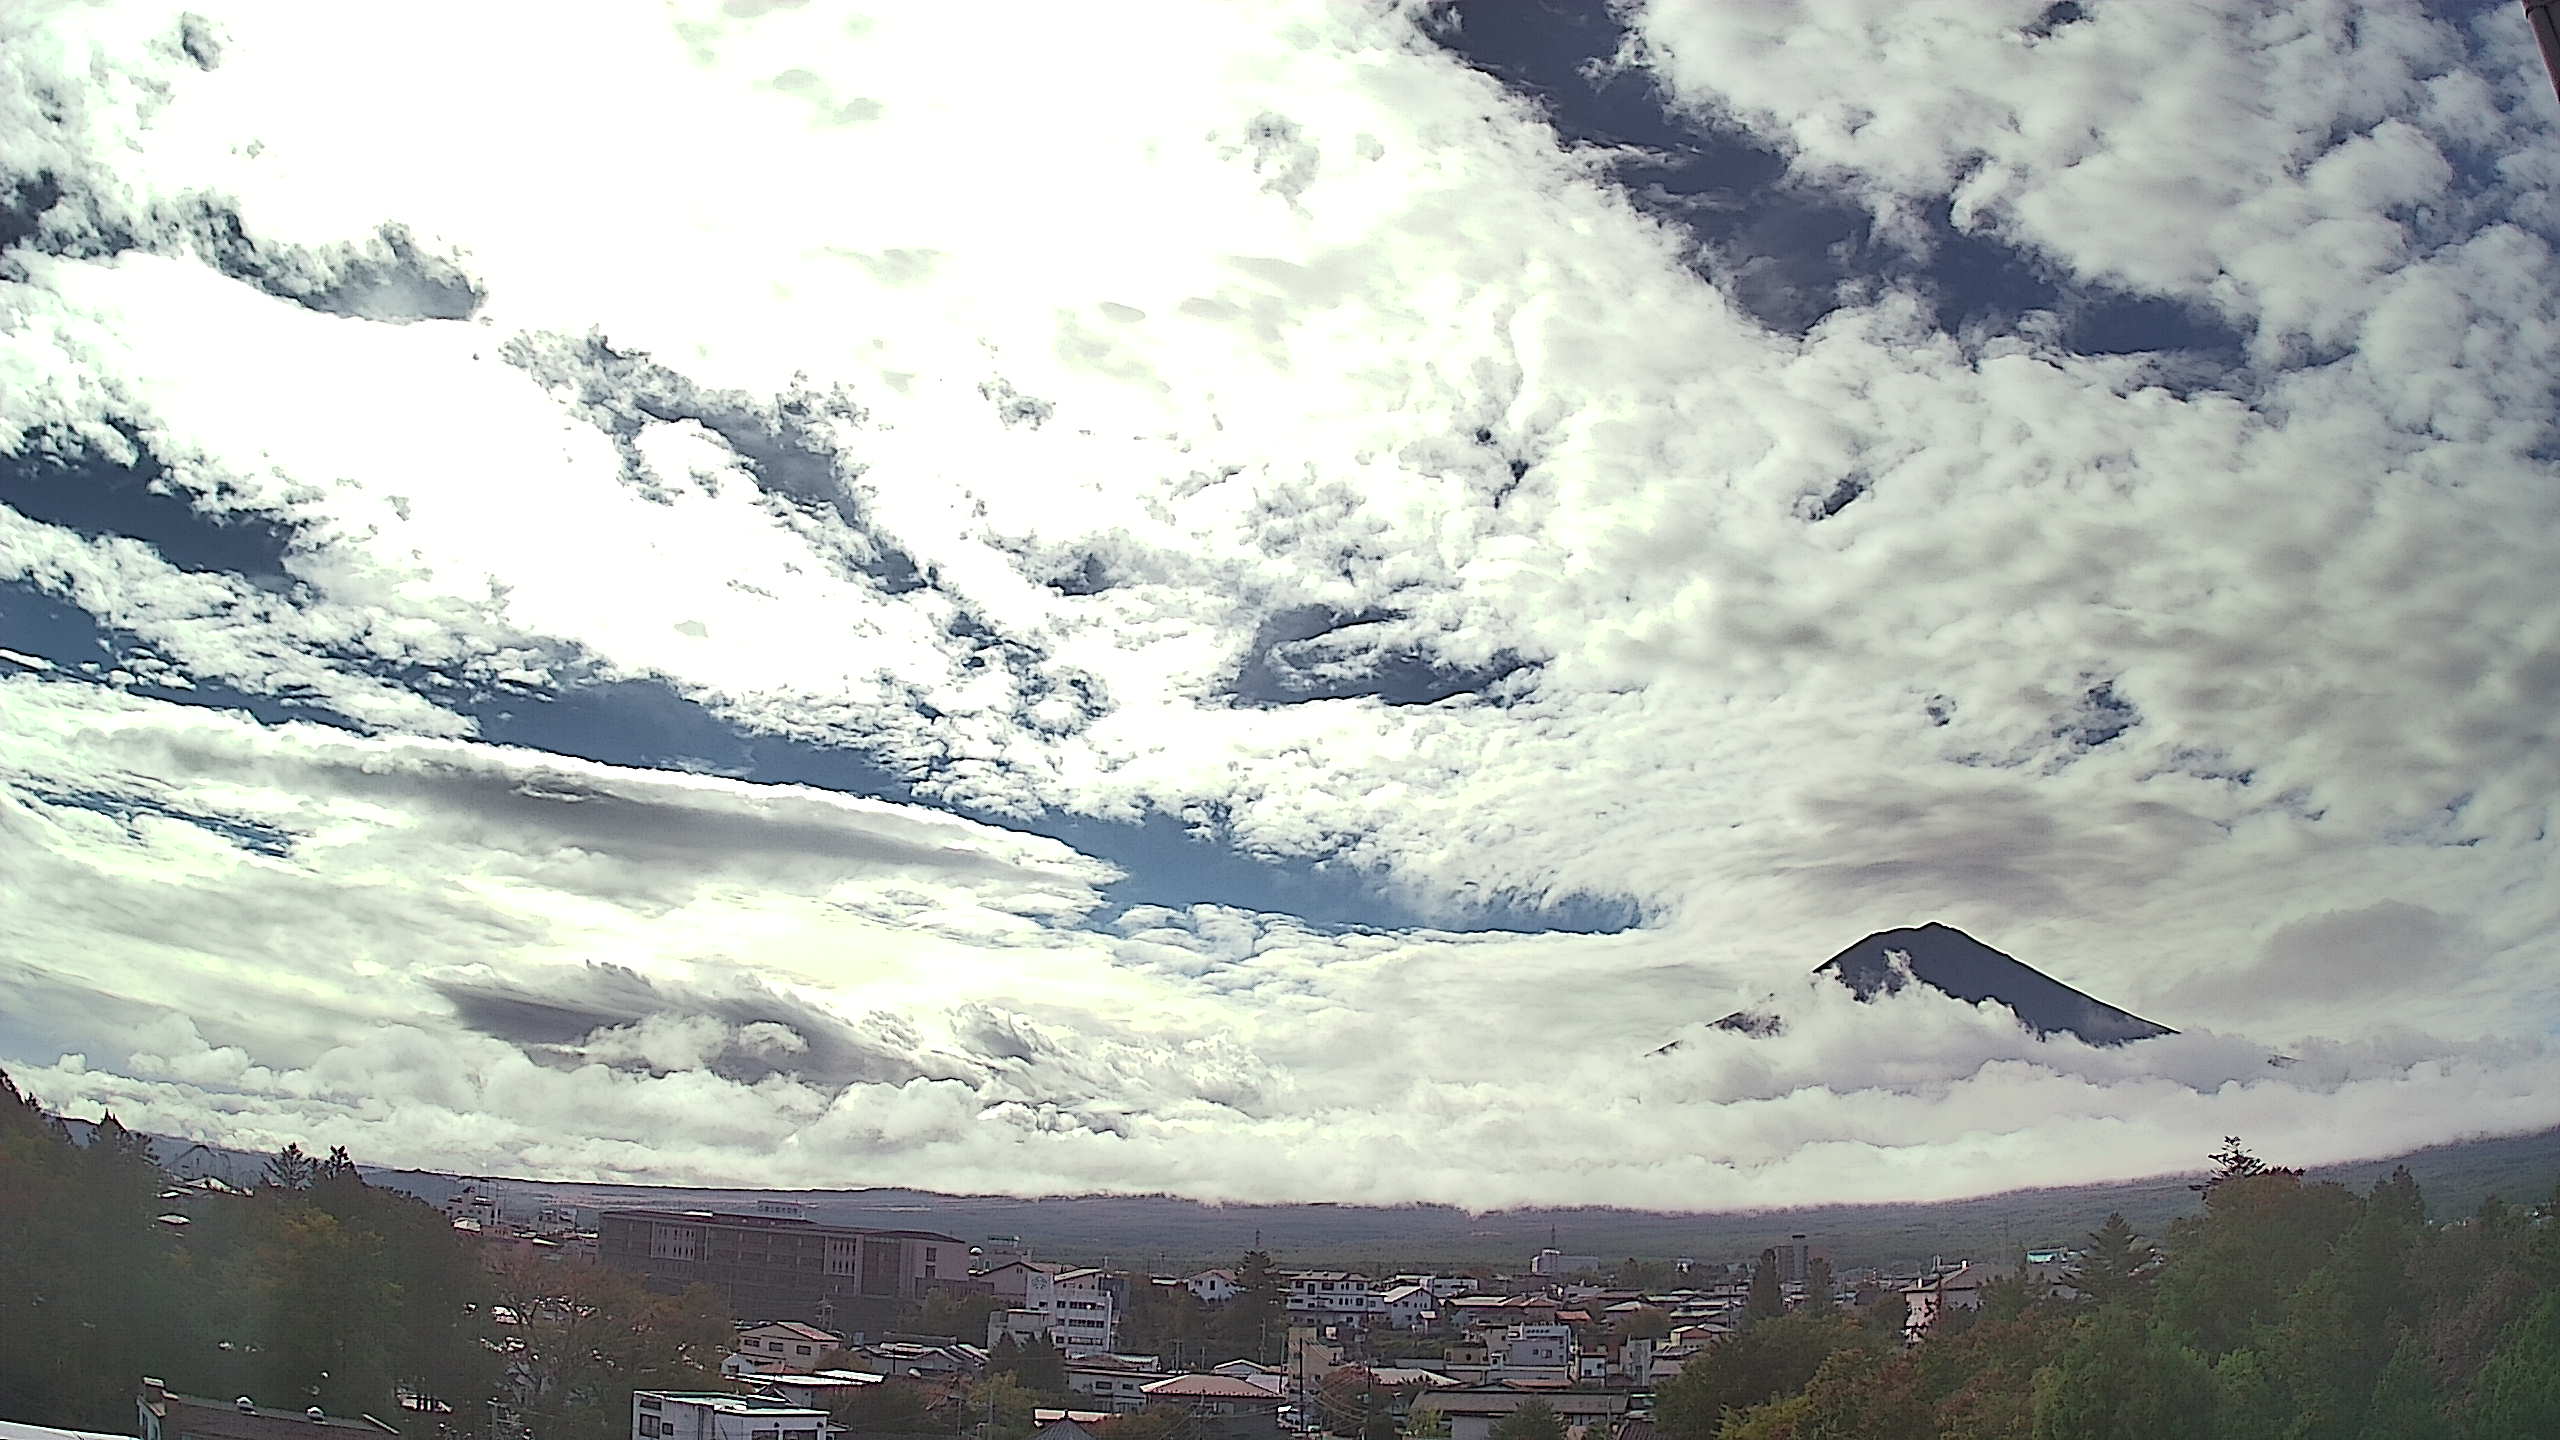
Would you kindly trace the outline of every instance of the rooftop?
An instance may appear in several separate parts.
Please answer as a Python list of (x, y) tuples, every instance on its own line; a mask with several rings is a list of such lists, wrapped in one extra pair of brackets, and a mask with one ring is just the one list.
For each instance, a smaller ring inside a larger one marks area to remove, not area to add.
[(1188, 1374), (1154, 1382), (1141, 1387), (1143, 1393), (1151, 1397), (1172, 1398), (1277, 1400), (1277, 1393), (1261, 1385), (1227, 1376), (1214, 1374)]
[(699, 1406), (726, 1413), (750, 1413), (780, 1417), (825, 1417), (826, 1411), (800, 1406), (771, 1397), (731, 1392), (642, 1390), (634, 1392), (635, 1397), (655, 1397), (664, 1401)]
[(963, 1242), (946, 1234), (920, 1230), (831, 1225), (795, 1217), (720, 1211), (684, 1211), (643, 1207), (603, 1210), (599, 1220), (642, 1219), (661, 1222), (717, 1225), (724, 1228), (781, 1231), (796, 1234), (816, 1234), (929, 1240), (957, 1245)]

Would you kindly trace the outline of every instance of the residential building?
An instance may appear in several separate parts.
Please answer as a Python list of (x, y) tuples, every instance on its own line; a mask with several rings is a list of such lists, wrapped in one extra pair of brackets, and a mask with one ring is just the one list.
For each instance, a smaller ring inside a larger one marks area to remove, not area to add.
[(1148, 1403), (1144, 1390), (1147, 1385), (1172, 1377), (1155, 1366), (1152, 1357), (1123, 1357), (1112, 1355), (1096, 1355), (1069, 1362), (1066, 1370), (1068, 1389), (1076, 1394), (1093, 1398), (1096, 1409), (1120, 1414), (1141, 1409)]
[(1782, 1285), (1800, 1286), (1804, 1283), (1812, 1253), (1805, 1234), (1794, 1234), (1786, 1241), (1771, 1248), (1770, 1253), (1774, 1260), (1777, 1276)]
[(1950, 1268), (1940, 1268), (1916, 1284), (1903, 1288), (1906, 1305), (1905, 1339), (1914, 1341), (1926, 1334), (1947, 1307), (1979, 1309), (1982, 1289), (1998, 1278), (1989, 1267), (1965, 1260)]
[(1031, 1435), (1030, 1440), (1097, 1440), (1095, 1431), (1087, 1428), (1087, 1423), (1076, 1417), (1084, 1412), (1060, 1412), (1057, 1417), (1046, 1421)]
[(1436, 1323), (1438, 1315), (1438, 1300), (1428, 1288), (1419, 1284), (1401, 1284), (1381, 1291), (1378, 1296), (1381, 1317), (1391, 1328), (1404, 1329), (1424, 1328)]
[(1281, 1368), (1246, 1359), (1238, 1358), (1212, 1367), (1209, 1373), (1254, 1383), (1275, 1393), (1281, 1393), (1289, 1387), (1291, 1377)]
[(1224, 1269), (1210, 1269), (1187, 1277), (1182, 1284), (1204, 1304), (1220, 1304), (1234, 1298), (1239, 1288), (1234, 1272)]
[(832, 1440), (839, 1433), (824, 1411), (769, 1397), (718, 1392), (645, 1391), (633, 1392), (631, 1440)]
[(832, 1226), (794, 1217), (697, 1211), (632, 1209), (604, 1211), (600, 1217), (599, 1257), (604, 1263), (640, 1276), (654, 1291), (671, 1292), (702, 1283), (717, 1292), (733, 1315), (877, 1328), (892, 1324), (900, 1301), (919, 1296), (940, 1280), (964, 1275), (966, 1247), (953, 1237), (932, 1232)]
[(1186, 1374), (1154, 1382), (1143, 1388), (1146, 1403), (1179, 1406), (1202, 1423), (1202, 1430), (1220, 1440), (1269, 1440), (1279, 1434), (1279, 1412), (1285, 1396), (1254, 1382), (1215, 1374)]
[(1578, 1378), (1575, 1339), (1572, 1327), (1562, 1324), (1516, 1324), (1489, 1338), (1486, 1377), (1491, 1382), (1524, 1381), (1566, 1381)]
[(989, 1286), (1001, 1304), (990, 1316), (988, 1342), (992, 1349), (1008, 1332), (1020, 1340), (1044, 1333), (1070, 1357), (1112, 1351), (1116, 1342), (1118, 1314), (1114, 1293), (1101, 1270), (1068, 1268), (1016, 1260), (981, 1273), (972, 1278)]
[(373, 1416), (335, 1417), (314, 1408), (289, 1409), (260, 1406), (245, 1396), (226, 1401), (168, 1392), (159, 1378), (143, 1378), (136, 1395), (139, 1440), (313, 1440), (324, 1435), (330, 1440), (357, 1440), (361, 1437), (397, 1436), (397, 1428)]
[(1531, 1274), (1540, 1277), (1555, 1278), (1601, 1271), (1603, 1263), (1599, 1257), (1591, 1255), (1568, 1255), (1551, 1248), (1541, 1250), (1531, 1259)]
[(1432, 1410), (1449, 1417), (1451, 1440), (1489, 1440), (1494, 1426), (1526, 1402), (1541, 1399), (1554, 1408), (1569, 1428), (1598, 1427), (1605, 1434), (1627, 1413), (1632, 1392), (1626, 1389), (1603, 1390), (1582, 1388), (1487, 1386), (1433, 1391), (1417, 1400), (1413, 1410), (1419, 1415)]
[(1286, 1276), (1289, 1288), (1287, 1305), (1293, 1319), (1332, 1319), (1359, 1322), (1377, 1318), (1383, 1311), (1378, 1294), (1367, 1276), (1338, 1271), (1292, 1272)]
[(753, 1377), (753, 1393), (784, 1401), (795, 1406), (824, 1410), (858, 1392), (885, 1383), (887, 1377), (874, 1373), (839, 1369), (806, 1374), (773, 1374)]
[(792, 1320), (750, 1326), (741, 1330), (737, 1342), (738, 1358), (750, 1362), (749, 1369), (761, 1373), (815, 1369), (816, 1362), (844, 1344), (842, 1335)]

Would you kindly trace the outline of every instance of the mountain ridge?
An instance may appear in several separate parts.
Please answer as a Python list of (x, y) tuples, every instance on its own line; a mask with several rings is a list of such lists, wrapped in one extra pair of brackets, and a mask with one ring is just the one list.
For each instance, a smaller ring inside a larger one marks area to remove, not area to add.
[[(2090, 996), (1948, 924), (1934, 922), (1876, 932), (1850, 945), (1814, 969), (1848, 988), (1863, 1003), (1919, 983), (1972, 1005), (1992, 1000), (2010, 1010), (2023, 1026), (2042, 1039), (2065, 1033), (2093, 1045), (2119, 1045), (2179, 1032)], [(1760, 1037), (1783, 1030), (1783, 1017), (1763, 1011), (1742, 1010), (1714, 1022), (1715, 1027)]]

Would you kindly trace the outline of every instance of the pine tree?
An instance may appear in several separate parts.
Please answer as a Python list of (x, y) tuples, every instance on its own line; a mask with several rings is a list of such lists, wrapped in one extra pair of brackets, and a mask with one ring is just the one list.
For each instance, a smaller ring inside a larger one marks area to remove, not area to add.
[(318, 1164), (300, 1148), (299, 1143), (289, 1143), (266, 1163), (264, 1177), (267, 1184), (278, 1188), (297, 1191), (308, 1189), (316, 1177)]
[(1836, 1284), (1830, 1262), (1825, 1258), (1817, 1256), (1809, 1259), (1806, 1266), (1804, 1304), (1814, 1314), (1829, 1313), (1833, 1306)]
[(1784, 1313), (1783, 1291), (1778, 1275), (1774, 1250), (1764, 1250), (1753, 1271), (1746, 1297), (1743, 1319), (1746, 1325), (1762, 1320), (1776, 1317)]
[(2425, 1201), (2417, 1181), (2405, 1165), (2397, 1165), (2385, 1180), (2377, 1181), (2372, 1190), (2369, 1201), (2370, 1206), (2386, 1216), (2413, 1226), (2424, 1226), (2427, 1218)]
[(2098, 1231), (2088, 1233), (2086, 1251), (2067, 1278), (2072, 1288), (2098, 1304), (2130, 1301), (2143, 1291), (2157, 1258), (2156, 1248), (2138, 1236), (2120, 1213), (2110, 1213)]

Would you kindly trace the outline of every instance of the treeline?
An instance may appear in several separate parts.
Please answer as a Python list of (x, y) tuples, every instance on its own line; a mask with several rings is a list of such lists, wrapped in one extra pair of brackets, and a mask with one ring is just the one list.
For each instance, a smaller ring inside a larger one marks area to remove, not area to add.
[(2201, 1191), (2202, 1213), (2175, 1221), (2157, 1248), (2115, 1217), (2091, 1236), (2066, 1300), (2039, 1293), (2022, 1272), (1987, 1289), (1979, 1309), (1950, 1309), (1921, 1344), (1904, 1348), (1899, 1294), (1845, 1312), (1817, 1299), (1794, 1312), (1760, 1319), (1696, 1357), (1658, 1395), (1658, 1426), (1673, 1440), (2511, 1440), (2560, 1438), (2560, 1229), (2550, 1204), (2529, 1211), (2491, 1198), (2475, 1215), (2443, 1224), (2431, 1219), (2418, 1185), (2403, 1167), (2364, 1195), (2262, 1163), (2230, 1140)]
[(637, 1384), (698, 1385), (715, 1373), (733, 1332), (710, 1296), (655, 1297), (621, 1274), (587, 1263), (526, 1259), (491, 1268), (474, 1238), (455, 1232), (444, 1213), (409, 1196), (367, 1185), (343, 1149), (316, 1158), (287, 1146), (251, 1193), (191, 1196), (181, 1226), (159, 1220), (179, 1207), (147, 1141), (105, 1116), (85, 1145), (0, 1072), (0, 1363), (0, 1420), (132, 1434), (136, 1384), (150, 1374), (180, 1393), (346, 1415), (375, 1414), (410, 1436), (489, 1437), (495, 1429), (553, 1440), (618, 1440), (628, 1434), (628, 1393)]

